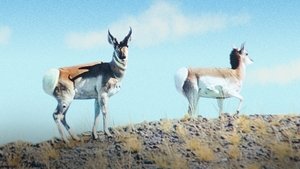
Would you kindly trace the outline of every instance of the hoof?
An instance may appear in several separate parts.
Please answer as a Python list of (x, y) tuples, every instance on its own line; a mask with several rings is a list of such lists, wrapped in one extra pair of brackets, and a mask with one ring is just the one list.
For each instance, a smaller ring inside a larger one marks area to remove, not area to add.
[(70, 142), (67, 138), (63, 138), (63, 140), (65, 144), (69, 144)]
[(234, 117), (235, 119), (239, 117), (239, 115), (240, 111), (238, 111), (233, 115), (233, 119)]
[(99, 138), (98, 134), (94, 134), (93, 132), (92, 136), (93, 140), (97, 140)]
[(80, 139), (77, 135), (73, 135), (72, 138), (72, 139), (76, 141), (80, 141)]
[(112, 136), (112, 135), (107, 129), (104, 133), (107, 137), (111, 138)]

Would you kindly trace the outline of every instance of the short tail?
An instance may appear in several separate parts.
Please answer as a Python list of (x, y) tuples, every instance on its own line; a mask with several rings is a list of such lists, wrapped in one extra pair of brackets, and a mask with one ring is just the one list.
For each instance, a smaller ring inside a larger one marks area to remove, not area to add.
[(55, 88), (56, 87), (58, 82), (59, 76), (60, 73), (58, 69), (52, 69), (48, 70), (45, 74), (43, 78), (43, 88), (45, 92), (46, 93), (52, 96)]
[(177, 90), (184, 95), (183, 86), (188, 76), (188, 69), (185, 67), (180, 68), (176, 73), (175, 76), (175, 85)]

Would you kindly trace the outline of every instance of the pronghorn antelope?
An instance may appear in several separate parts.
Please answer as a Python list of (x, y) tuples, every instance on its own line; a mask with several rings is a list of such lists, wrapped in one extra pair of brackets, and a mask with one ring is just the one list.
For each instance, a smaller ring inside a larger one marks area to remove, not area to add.
[(198, 102), (200, 97), (213, 98), (217, 99), (219, 110), (219, 116), (221, 116), (223, 111), (223, 102), (225, 98), (235, 97), (239, 99), (239, 103), (236, 114), (238, 114), (240, 110), (243, 98), (240, 94), (241, 89), (243, 81), (245, 77), (246, 65), (253, 63), (244, 47), (244, 44), (242, 44), (240, 49), (233, 48), (230, 54), (230, 60), (231, 68), (187, 68), (183, 67), (178, 70), (175, 76), (175, 84), (178, 91), (184, 95), (187, 99), (189, 103), (188, 111), (189, 115), (193, 115), (196, 111)]
[(53, 117), (57, 125), (60, 135), (65, 142), (69, 142), (63, 131), (62, 124), (74, 140), (80, 140), (71, 130), (66, 121), (66, 113), (71, 103), (75, 99), (95, 99), (95, 114), (92, 132), (93, 138), (97, 140), (97, 128), (99, 121), (99, 117), (100, 111), (102, 111), (103, 117), (103, 131), (109, 136), (111, 135), (107, 127), (108, 101), (109, 97), (117, 93), (120, 89), (120, 83), (127, 67), (128, 47), (128, 43), (131, 38), (132, 28), (122, 42), (120, 42), (108, 32), (108, 42), (114, 46), (114, 50), (111, 62), (98, 62), (87, 64), (56, 69), (51, 69), (47, 71), (43, 78), (43, 88), (46, 93), (55, 97), (58, 103), (57, 107), (53, 114)]

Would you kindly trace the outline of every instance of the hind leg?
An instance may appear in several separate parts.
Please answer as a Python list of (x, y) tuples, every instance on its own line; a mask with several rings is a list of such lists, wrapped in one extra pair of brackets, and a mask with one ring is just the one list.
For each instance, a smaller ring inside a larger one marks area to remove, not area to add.
[(66, 114), (71, 102), (67, 102), (59, 101), (58, 105), (55, 112), (53, 114), (54, 121), (56, 122), (58, 129), (62, 139), (67, 143), (69, 142), (63, 130), (62, 126), (66, 127), (65, 128), (71, 136), (72, 138), (76, 140), (80, 140), (78, 136), (73, 133), (69, 125), (67, 124), (66, 119)]
[(69, 142), (63, 130), (62, 126), (62, 124), (63, 126), (62, 121), (64, 118), (63, 110), (61, 106), (59, 105), (58, 105), (54, 113), (53, 114), (53, 118), (57, 126), (59, 133), (61, 137), (64, 141), (64, 142), (69, 143)]
[(72, 130), (69, 126), (66, 121), (66, 114), (67, 110), (66, 110), (63, 116), (62, 123), (63, 124), (65, 128), (68, 132), (72, 138), (73, 139), (77, 141), (81, 140), (80, 139)]
[(196, 114), (197, 110), (198, 101), (199, 101), (198, 89), (197, 85), (196, 85), (192, 82), (193, 81), (187, 80), (184, 85), (183, 88), (184, 93), (189, 103), (188, 110), (189, 115), (192, 116), (195, 114)]
[(197, 114), (197, 110), (199, 98), (196, 93), (198, 92), (193, 92), (189, 94), (188, 93), (187, 98), (189, 103), (188, 110), (188, 114), (193, 117), (193, 116)]

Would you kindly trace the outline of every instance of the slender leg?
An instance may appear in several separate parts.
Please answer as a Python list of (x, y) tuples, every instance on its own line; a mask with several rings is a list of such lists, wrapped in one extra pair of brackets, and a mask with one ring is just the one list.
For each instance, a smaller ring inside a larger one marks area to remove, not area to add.
[(69, 126), (66, 121), (66, 115), (67, 109), (64, 113), (63, 118), (61, 121), (64, 126), (72, 138), (73, 139), (77, 141), (81, 140), (80, 139), (73, 131)]
[(63, 113), (62, 112), (61, 107), (62, 106), (58, 105), (54, 113), (53, 114), (53, 118), (57, 125), (58, 129), (59, 132), (61, 137), (64, 141), (64, 142), (69, 143), (68, 139), (67, 138), (64, 133), (63, 129), (62, 128), (62, 120), (64, 117)]
[(239, 102), (237, 110), (235, 115), (233, 116), (237, 116), (239, 114), (243, 100), (243, 97), (238, 93), (230, 93), (230, 95), (239, 99)]
[(224, 99), (220, 98), (218, 98), (217, 101), (219, 109), (219, 118), (221, 118), (223, 113), (223, 105)]
[(189, 115), (190, 115), (192, 118), (194, 114), (195, 115), (197, 111), (197, 107), (199, 98), (196, 93), (197, 92), (192, 92), (186, 95), (189, 103), (188, 110)]
[(199, 98), (198, 93), (198, 87), (194, 85), (194, 83), (190, 81), (186, 81), (183, 87), (183, 90), (186, 97), (189, 103), (188, 112), (190, 116), (194, 116), (192, 115), (196, 114), (197, 110), (197, 106)]
[(104, 132), (107, 136), (111, 136), (111, 134), (108, 129), (107, 122), (108, 106), (107, 108), (108, 104), (108, 94), (105, 92), (104, 91), (101, 95), (101, 108), (103, 116), (103, 128)]
[(95, 114), (93, 127), (92, 132), (93, 138), (96, 139), (98, 138), (97, 131), (98, 126), (99, 122), (100, 106), (99, 102), (101, 101), (97, 99), (95, 99)]

